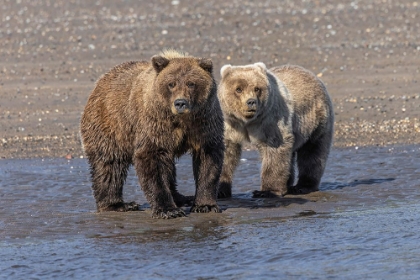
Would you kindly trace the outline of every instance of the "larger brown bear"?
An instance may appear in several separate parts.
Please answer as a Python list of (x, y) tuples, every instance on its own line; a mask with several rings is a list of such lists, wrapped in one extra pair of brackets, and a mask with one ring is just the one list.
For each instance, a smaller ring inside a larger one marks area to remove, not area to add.
[[(273, 68), (268, 70), (263, 62), (250, 65), (238, 66), (224, 65), (221, 70), (221, 78), (218, 94), (225, 120), (225, 156), (223, 169), (220, 181), (219, 197), (231, 197), (232, 178), (241, 154), (241, 147), (243, 142), (251, 142), (256, 145), (262, 157), (261, 180), (261, 191), (254, 191), (254, 197), (261, 197), (282, 196), (288, 193), (306, 193), (318, 190), (319, 184), (324, 171), (332, 142), (334, 117), (332, 104), (324, 84), (312, 73), (298, 66), (285, 66)], [(297, 176), (297, 184), (294, 183)]]
[(123, 185), (126, 179), (129, 166), (134, 164), (140, 184), (151, 207), (153, 218), (169, 218), (185, 216), (184, 211), (179, 207), (185, 203), (185, 197), (178, 193), (176, 186), (175, 159), (188, 152), (192, 154), (194, 176), (196, 184), (195, 195), (190, 212), (220, 212), (216, 201), (218, 184), (223, 162), (224, 145), (223, 140), (223, 118), (217, 95), (217, 89), (212, 73), (212, 62), (208, 59), (190, 57), (175, 51), (167, 51), (152, 57), (151, 62), (128, 62), (117, 66), (100, 78), (89, 98), (81, 120), (81, 133), (84, 150), (91, 168), (92, 186), (98, 211), (120, 211), (137, 210), (139, 206), (134, 203), (124, 203), (123, 198)]

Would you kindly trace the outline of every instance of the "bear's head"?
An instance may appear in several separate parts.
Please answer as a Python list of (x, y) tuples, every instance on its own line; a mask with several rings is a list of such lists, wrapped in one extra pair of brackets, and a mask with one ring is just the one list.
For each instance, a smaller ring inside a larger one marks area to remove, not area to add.
[(224, 65), (221, 69), (221, 81), (219, 87), (218, 96), (224, 112), (226, 116), (233, 117), (246, 123), (256, 119), (261, 113), (268, 97), (269, 91), (269, 84), (267, 76), (267, 69), (264, 63), (260, 62), (254, 64), (242, 66), (238, 66)]
[(212, 72), (213, 67), (211, 59), (190, 57), (175, 51), (168, 51), (152, 57), (152, 64), (156, 73), (156, 77), (154, 86), (157, 93), (170, 109), (174, 115), (185, 115), (198, 110), (205, 105), (210, 95), (215, 93), (216, 88)]

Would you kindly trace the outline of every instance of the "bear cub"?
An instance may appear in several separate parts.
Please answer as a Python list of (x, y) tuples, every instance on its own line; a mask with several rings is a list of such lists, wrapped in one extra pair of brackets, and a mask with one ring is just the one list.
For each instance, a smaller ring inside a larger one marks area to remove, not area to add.
[(264, 63), (259, 63), (243, 66), (236, 66), (226, 65), (221, 68), (221, 80), (218, 91), (218, 95), (224, 116), (225, 128), (225, 152), (224, 161), (218, 194), (220, 198), (232, 196), (232, 180), (234, 171), (240, 159), (242, 144), (247, 141), (255, 144), (262, 158), (261, 177), (261, 189), (253, 192), (254, 197), (264, 197), (283, 196), (287, 194), (307, 193), (317, 191), (324, 171), (332, 142), (334, 117), (332, 103), (325, 86), (313, 73), (301, 67), (289, 65), (267, 69)]
[(177, 191), (175, 159), (190, 151), (192, 156), (194, 177), (196, 188), (194, 198), (190, 198), (192, 202), (191, 212), (220, 212), (216, 201), (218, 185), (223, 163), (224, 144), (223, 139), (223, 118), (217, 95), (217, 88), (212, 72), (212, 60), (192, 57), (169, 49), (151, 58), (151, 62), (128, 62), (117, 66), (100, 78), (88, 100), (81, 119), (81, 135), (85, 153), (90, 164), (92, 187), (98, 211), (121, 211), (138, 210), (137, 203), (127, 203), (123, 201), (123, 187), (130, 165), (134, 165), (141, 187), (151, 207), (153, 218), (174, 218), (186, 215), (181, 208), (189, 199)]

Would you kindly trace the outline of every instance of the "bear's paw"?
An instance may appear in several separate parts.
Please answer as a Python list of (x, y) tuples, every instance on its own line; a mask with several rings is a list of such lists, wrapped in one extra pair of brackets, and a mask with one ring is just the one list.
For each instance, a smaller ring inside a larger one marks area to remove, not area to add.
[(175, 203), (177, 207), (190, 206), (192, 206), (193, 202), (195, 197), (193, 196), (186, 196), (179, 194), (173, 195)]
[(218, 205), (193, 205), (191, 208), (190, 212), (193, 213), (209, 213), (211, 212), (220, 213), (221, 211)]
[(220, 182), (218, 192), (218, 197), (219, 199), (224, 198), (231, 198), (232, 196), (232, 185), (229, 183), (224, 182)]
[(293, 186), (295, 187), (290, 187), (288, 190), (288, 194), (297, 195), (310, 194), (308, 193), (314, 192), (319, 190), (316, 188), (309, 188), (301, 187)]
[(154, 210), (153, 209), (152, 218), (159, 219), (170, 219), (180, 217), (185, 217), (186, 215), (184, 211), (182, 209), (178, 208), (173, 208), (175, 209), (160, 209)]
[(275, 198), (282, 197), (283, 195), (275, 193), (276, 192), (268, 191), (260, 191), (257, 190), (253, 191), (253, 198)]
[(139, 211), (140, 209), (140, 205), (133, 201), (133, 202), (126, 203), (122, 202), (106, 206), (99, 209), (99, 212), (105, 212), (109, 211), (122, 212), (135, 211)]

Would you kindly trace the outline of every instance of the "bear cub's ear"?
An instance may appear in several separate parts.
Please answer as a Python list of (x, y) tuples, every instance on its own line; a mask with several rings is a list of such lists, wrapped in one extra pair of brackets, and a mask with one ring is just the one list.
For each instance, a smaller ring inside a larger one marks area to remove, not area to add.
[(267, 69), (266, 65), (262, 62), (258, 62), (253, 64), (258, 67), (265, 73), (267, 70)]
[(211, 60), (206, 58), (199, 58), (198, 61), (199, 66), (211, 74), (213, 70), (213, 64)]
[(229, 64), (224, 65), (221, 69), (220, 72), (222, 78), (226, 76), (227, 74), (231, 72), (232, 66)]
[(154, 55), (156, 56), (153, 56), (151, 60), (152, 60), (152, 64), (156, 72), (159, 73), (169, 64), (169, 60), (166, 58), (158, 55)]

